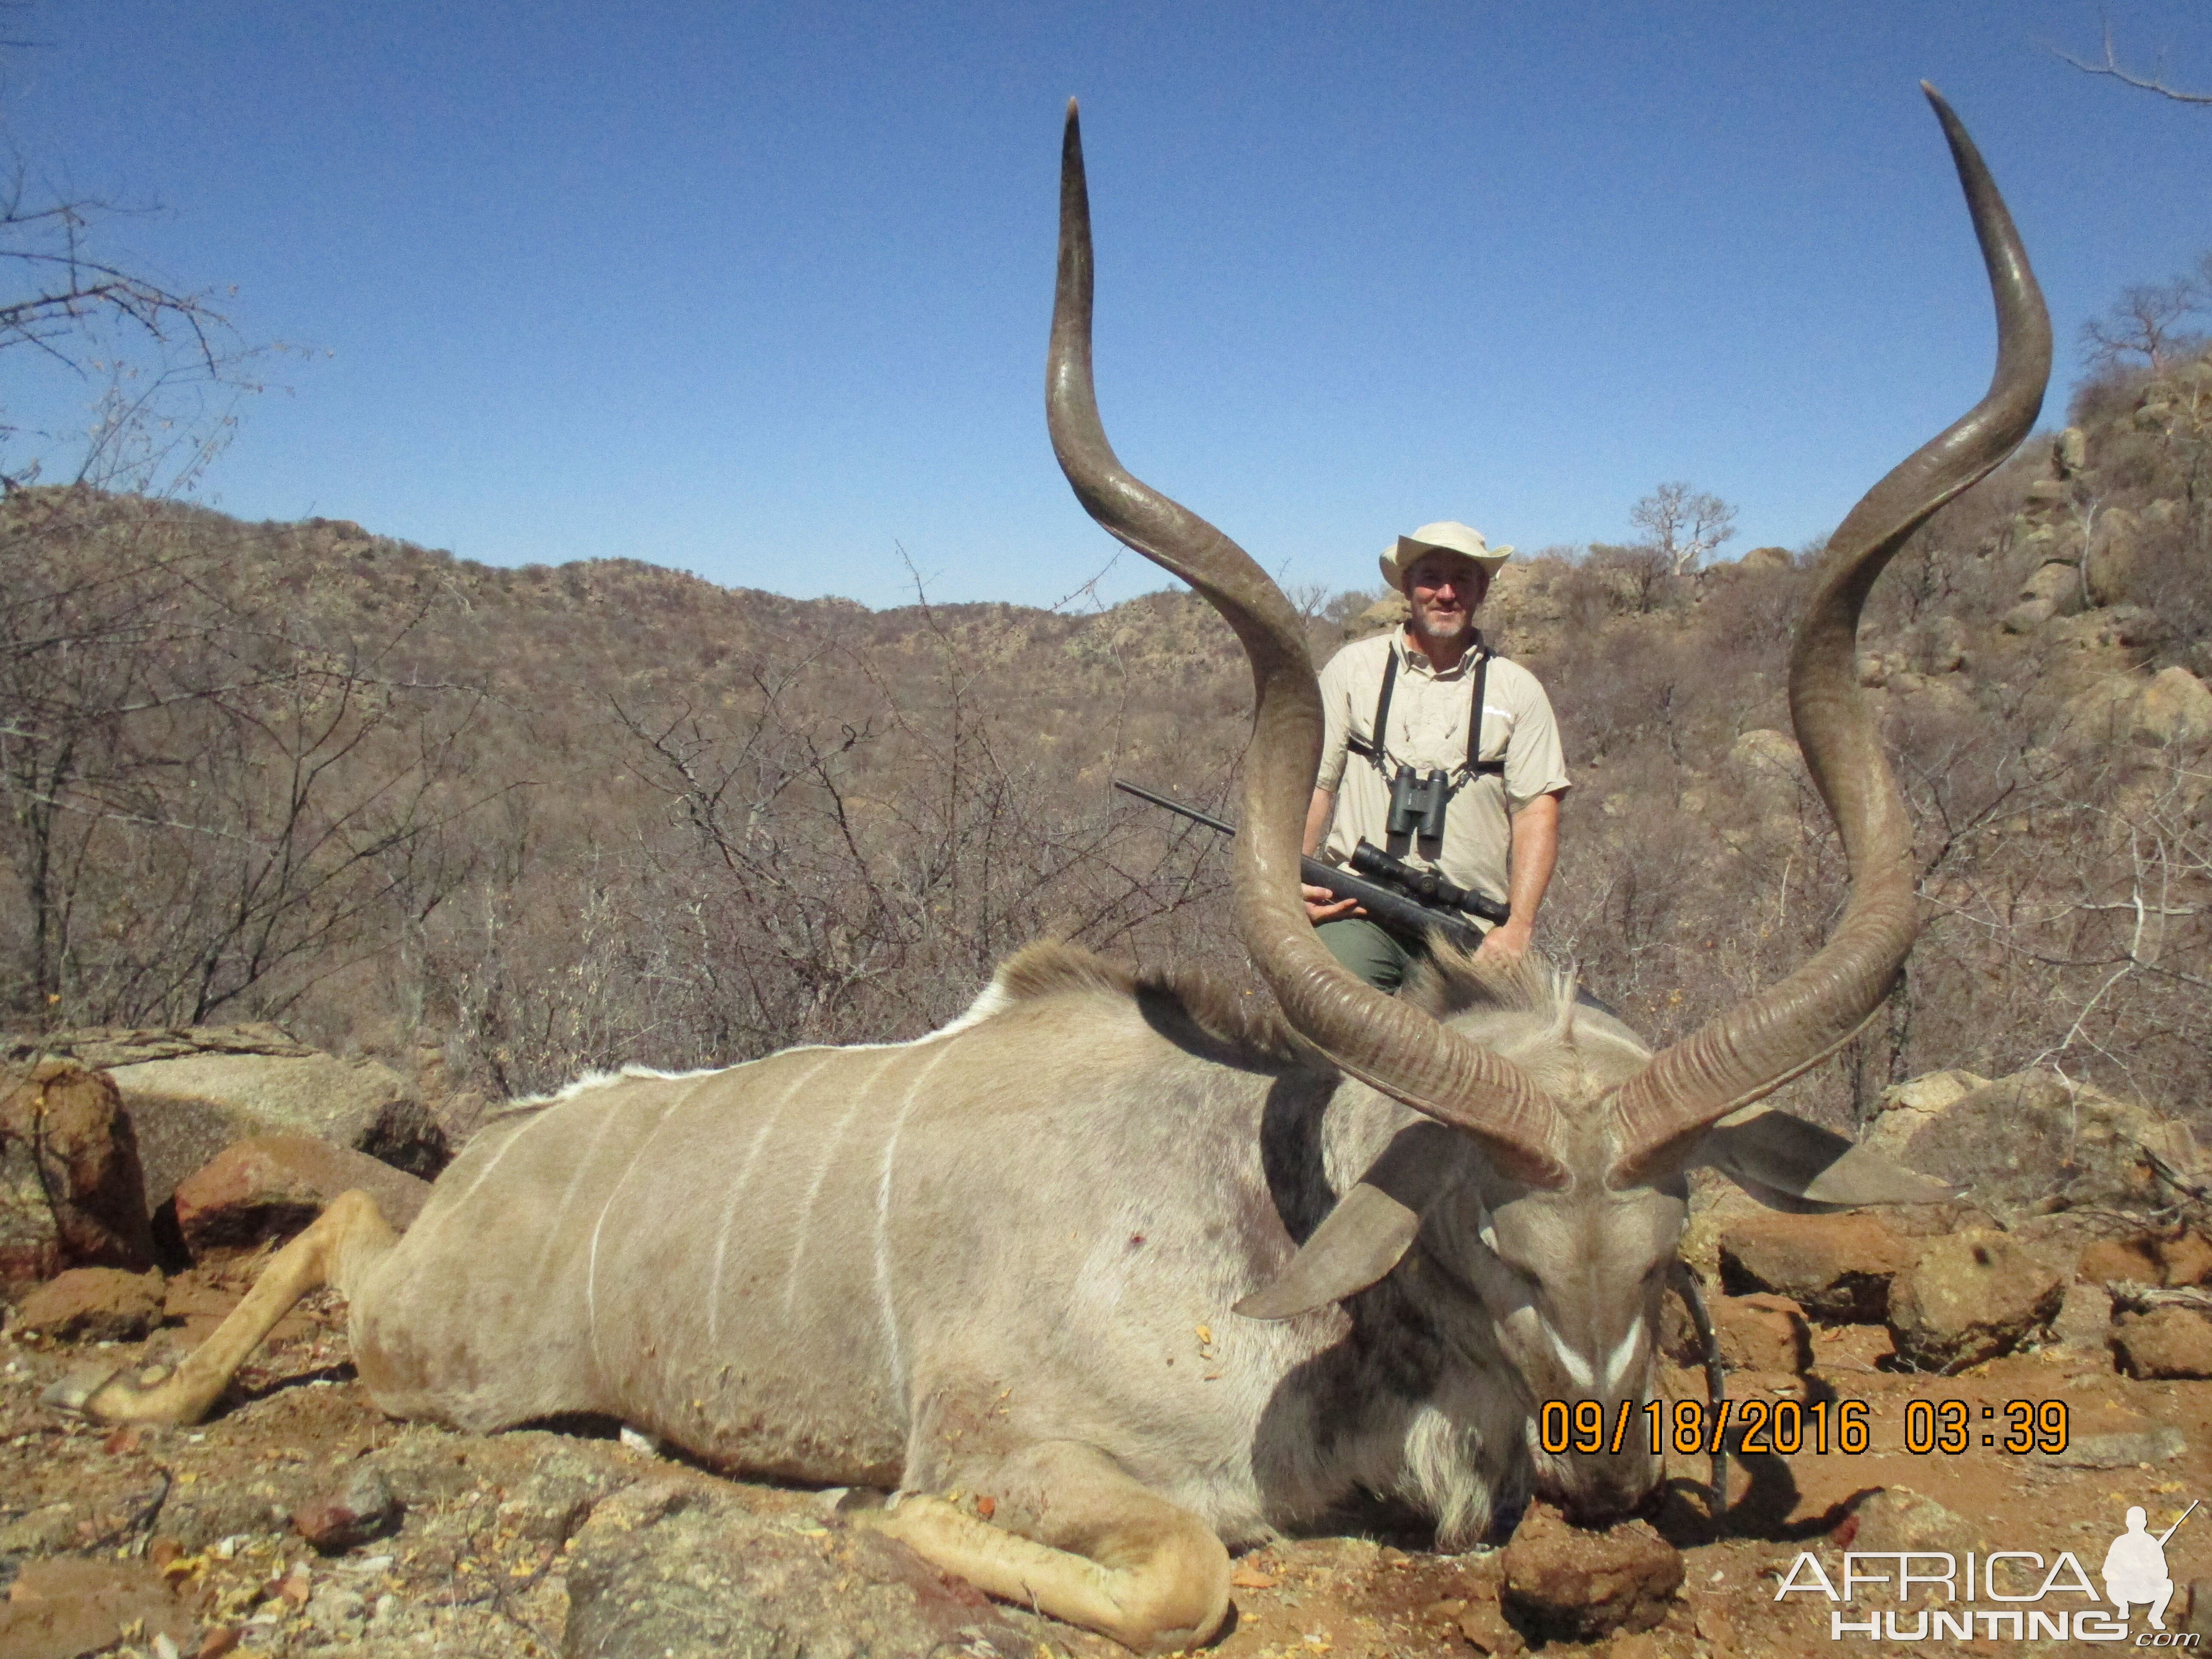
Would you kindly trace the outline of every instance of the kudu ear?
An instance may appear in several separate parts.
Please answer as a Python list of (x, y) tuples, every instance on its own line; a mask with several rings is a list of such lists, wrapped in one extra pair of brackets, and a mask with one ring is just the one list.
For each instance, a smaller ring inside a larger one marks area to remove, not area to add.
[(1943, 1202), (1959, 1196), (1958, 1189), (1917, 1174), (1843, 1136), (1782, 1111), (1760, 1109), (1717, 1124), (1702, 1139), (1690, 1161), (1721, 1172), (1769, 1207), (1801, 1212), (1833, 1210), (1866, 1205)]
[(1419, 1231), (1423, 1210), (1458, 1164), (1451, 1154), (1457, 1132), (1437, 1122), (1419, 1122), (1402, 1129), (1303, 1244), (1287, 1267), (1267, 1285), (1235, 1304), (1234, 1312), (1255, 1320), (1283, 1321), (1339, 1301), (1373, 1285), (1395, 1267)]

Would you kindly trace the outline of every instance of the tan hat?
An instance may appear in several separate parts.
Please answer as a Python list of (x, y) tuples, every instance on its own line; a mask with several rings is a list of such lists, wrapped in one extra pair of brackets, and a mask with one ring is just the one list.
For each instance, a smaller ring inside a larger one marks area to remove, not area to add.
[(1402, 536), (1380, 556), (1380, 568), (1385, 582), (1395, 591), (1403, 592), (1405, 571), (1425, 552), (1440, 550), (1464, 555), (1481, 566), (1486, 576), (1491, 578), (1516, 550), (1510, 544), (1491, 549), (1480, 532), (1455, 521), (1439, 521), (1423, 526), (1411, 535)]

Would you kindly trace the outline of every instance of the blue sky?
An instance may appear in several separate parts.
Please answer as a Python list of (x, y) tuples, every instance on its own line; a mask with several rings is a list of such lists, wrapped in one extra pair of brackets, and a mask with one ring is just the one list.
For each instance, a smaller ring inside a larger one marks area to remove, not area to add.
[[(2212, 114), (2078, 75), (2045, 48), (2096, 46), (2092, 3), (1439, 3), (800, 5), (42, 0), (8, 19), (4, 117), (33, 173), (69, 190), (161, 205), (118, 228), (116, 245), (177, 285), (235, 288), (224, 303), (245, 337), (313, 348), (280, 364), (200, 493), (244, 518), (330, 516), (495, 563), (633, 556), (732, 583), (890, 605), (912, 595), (902, 547), (939, 599), (1053, 603), (1100, 571), (1112, 551), (1058, 478), (1040, 411), (1061, 106), (1081, 96), (1099, 249), (1099, 386), (1107, 423), (1126, 462), (1215, 521), (1289, 580), (1364, 586), (1389, 536), (1443, 516), (1523, 546), (1629, 538), (1631, 504), (1661, 480), (1684, 478), (1740, 506), (1738, 550), (1821, 534), (1884, 469), (1972, 402), (1987, 380), (1992, 332), (1972, 240), (1920, 77), (1949, 94), (1982, 145), (2021, 223), (2060, 331), (2062, 408), (2077, 327), (2128, 283), (2167, 277), (2212, 244)], [(2112, 0), (2121, 54), (2212, 88), (2212, 17), (2197, 0)], [(1109, 600), (1161, 585), (1128, 556), (1098, 586)]]

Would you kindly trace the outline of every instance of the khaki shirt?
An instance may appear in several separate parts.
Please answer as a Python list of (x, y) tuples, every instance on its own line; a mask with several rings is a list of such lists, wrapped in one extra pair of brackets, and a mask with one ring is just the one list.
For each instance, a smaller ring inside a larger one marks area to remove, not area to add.
[[(1504, 761), (1504, 773), (1468, 775), (1468, 726), (1477, 654), (1471, 649), (1451, 672), (1437, 674), (1423, 652), (1407, 647), (1401, 630), (1346, 645), (1318, 676), (1326, 724), (1316, 787), (1336, 793), (1334, 818), (1320, 857), (1332, 865), (1346, 866), (1360, 839), (1503, 902), (1509, 897), (1510, 814), (1539, 796), (1570, 787), (1554, 714), (1540, 684), (1528, 671), (1508, 659), (1492, 657), (1485, 691), (1480, 759)], [(1440, 767), (1452, 781), (1442, 840), (1386, 836), (1391, 776), (1401, 763), (1423, 775)], [(1348, 738), (1370, 744), (1384, 665), (1392, 653), (1398, 658), (1382, 763), (1348, 750)]]

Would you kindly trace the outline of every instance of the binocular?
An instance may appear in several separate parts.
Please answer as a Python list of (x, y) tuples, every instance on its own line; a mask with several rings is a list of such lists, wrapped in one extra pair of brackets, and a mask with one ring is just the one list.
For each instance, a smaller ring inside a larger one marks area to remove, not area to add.
[(1392, 780), (1386, 830), (1392, 836), (1414, 834), (1433, 840), (1443, 836), (1449, 789), (1448, 774), (1442, 769), (1433, 769), (1423, 777), (1409, 766), (1401, 764)]

